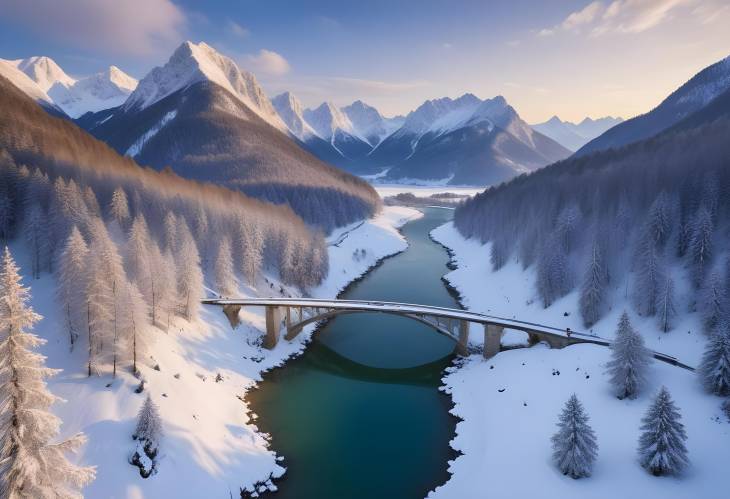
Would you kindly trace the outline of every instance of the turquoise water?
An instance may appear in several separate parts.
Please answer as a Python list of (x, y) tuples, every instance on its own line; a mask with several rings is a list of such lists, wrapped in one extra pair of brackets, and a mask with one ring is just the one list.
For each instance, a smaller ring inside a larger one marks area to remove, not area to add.
[[(280, 490), (270, 497), (286, 499), (367, 498), (421, 498), (448, 479), (447, 461), (455, 456), (448, 443), (453, 438), (456, 420), (448, 414), (451, 399), (437, 390), (443, 369), (452, 362), (454, 343), (426, 326), (405, 318), (380, 314), (355, 314), (335, 318), (319, 331), (302, 356), (267, 374), (257, 390), (248, 395), (260, 429), (271, 434), (273, 448), (285, 458), (286, 474), (276, 483)], [(388, 259), (341, 295), (344, 299), (366, 299), (417, 303), (458, 308), (458, 304), (439, 279), (447, 272), (448, 255), (443, 248), (429, 239), (428, 232), (452, 218), (451, 210), (424, 209), (425, 216), (404, 226), (402, 230), (410, 245), (405, 252)]]

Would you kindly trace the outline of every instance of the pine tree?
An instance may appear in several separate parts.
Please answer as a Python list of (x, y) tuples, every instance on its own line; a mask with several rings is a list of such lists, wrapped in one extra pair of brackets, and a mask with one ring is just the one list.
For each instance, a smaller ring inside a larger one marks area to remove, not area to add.
[(695, 217), (692, 229), (692, 237), (690, 242), (689, 253), (691, 261), (691, 272), (693, 283), (697, 289), (703, 281), (706, 272), (711, 262), (713, 254), (713, 243), (712, 245), (714, 226), (711, 214), (705, 206), (701, 206)]
[(730, 395), (730, 323), (723, 321), (716, 328), (709, 338), (698, 372), (705, 387), (708, 391), (717, 395), (724, 396)]
[(34, 203), (31, 207), (25, 221), (24, 230), (25, 239), (30, 253), (31, 261), (31, 269), (33, 277), (38, 279), (42, 268), (48, 268), (47, 261), (47, 252), (49, 249), (49, 244), (47, 239), (48, 231), (45, 214), (39, 203)]
[(11, 498), (81, 498), (80, 489), (94, 479), (96, 470), (92, 467), (79, 467), (68, 461), (65, 454), (76, 451), (86, 441), (82, 433), (60, 443), (49, 443), (57, 438), (61, 421), (48, 409), (58, 399), (48, 390), (44, 379), (57, 374), (58, 370), (45, 368), (45, 358), (32, 350), (46, 342), (26, 330), (42, 318), (28, 306), (29, 289), (23, 286), (17, 267), (6, 247), (0, 271), (0, 496)]
[(125, 282), (125, 286), (120, 295), (120, 309), (125, 312), (119, 316), (118, 325), (118, 333), (121, 340), (119, 347), (125, 358), (131, 357), (132, 370), (133, 374), (137, 372), (137, 362), (139, 358), (143, 357), (148, 353), (149, 343), (145, 334), (144, 327), (147, 322), (147, 307), (142, 295), (139, 291), (134, 283)]
[(586, 327), (589, 327), (596, 323), (601, 316), (603, 312), (607, 281), (607, 272), (598, 241), (594, 240), (583, 284), (581, 289), (580, 304), (581, 313)]
[(109, 212), (111, 219), (116, 221), (121, 228), (125, 227), (126, 223), (130, 217), (129, 205), (127, 196), (124, 190), (120, 186), (114, 190), (109, 208)]
[(712, 272), (707, 278), (699, 294), (698, 307), (702, 319), (703, 325), (706, 331), (712, 331), (722, 320), (726, 318), (727, 310), (726, 312), (727, 299), (725, 285), (722, 278), (718, 272)]
[(649, 316), (655, 315), (657, 311), (657, 299), (661, 285), (664, 280), (664, 276), (663, 267), (657, 244), (649, 234), (645, 232), (639, 245), (637, 257), (637, 269), (636, 278), (637, 282), (636, 291), (636, 302), (640, 313)]
[(668, 332), (673, 326), (674, 320), (676, 317), (676, 310), (674, 292), (674, 281), (668, 274), (660, 290), (657, 299), (657, 313), (659, 325), (663, 332)]
[(154, 288), (154, 271), (151, 265), (151, 259), (150, 252), (152, 243), (148, 228), (144, 216), (140, 213), (134, 219), (130, 227), (125, 252), (125, 264), (128, 278), (135, 284), (147, 303), (152, 306), (154, 299), (153, 286)]
[(178, 272), (178, 295), (181, 301), (181, 313), (190, 321), (196, 320), (200, 306), (200, 301), (203, 296), (203, 275), (200, 266), (200, 259), (196, 244), (187, 226), (184, 222), (181, 224), (182, 230), (176, 260)]
[(89, 253), (88, 248), (78, 229), (74, 226), (59, 259), (59, 265), (57, 275), (58, 283), (56, 296), (57, 300), (63, 311), (67, 330), (69, 335), (71, 349), (73, 349), (76, 340), (86, 324), (86, 293), (88, 274), (87, 270)]
[(168, 250), (173, 253), (178, 250), (178, 220), (172, 212), (168, 211), (164, 219), (163, 226), (163, 250)]
[(611, 359), (607, 365), (607, 370), (611, 377), (610, 381), (618, 398), (622, 399), (627, 397), (633, 399), (641, 390), (645, 386), (648, 367), (651, 362), (651, 352), (645, 347), (643, 338), (631, 325), (628, 315), (625, 311), (620, 318), (617, 331), (614, 340), (611, 344)]
[(642, 420), (641, 433), (639, 441), (639, 457), (641, 465), (656, 476), (679, 473), (688, 463), (687, 451), (685, 446), (686, 434), (681, 420), (681, 416), (666, 388), (662, 387)]
[(558, 427), (558, 432), (552, 437), (553, 459), (562, 473), (575, 479), (590, 476), (598, 449), (594, 432), (588, 423), (589, 419), (576, 395), (574, 393), (567, 402), (559, 418)]
[(136, 427), (133, 437), (147, 444), (153, 449), (157, 449), (163, 434), (161, 420), (157, 406), (152, 400), (150, 395), (148, 395), (138, 414)]
[(255, 286), (258, 275), (262, 265), (263, 257), (263, 249), (264, 243), (263, 234), (260, 227), (255, 223), (245, 223), (244, 235), (245, 234), (242, 248), (243, 256), (243, 274), (250, 285)]
[(231, 244), (228, 237), (224, 236), (219, 243), (219, 248), (215, 263), (215, 281), (218, 292), (224, 297), (229, 297), (233, 296), (238, 288), (238, 284), (236, 279), (231, 250)]

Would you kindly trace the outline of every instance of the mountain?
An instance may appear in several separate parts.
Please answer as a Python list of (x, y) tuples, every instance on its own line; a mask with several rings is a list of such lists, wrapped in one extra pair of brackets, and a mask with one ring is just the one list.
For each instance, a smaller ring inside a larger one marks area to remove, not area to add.
[(628, 120), (610, 129), (578, 150), (576, 154), (583, 155), (600, 150), (619, 147), (648, 138), (670, 127), (692, 113), (699, 110), (730, 87), (730, 56), (702, 70), (670, 95), (655, 108), (647, 113)]
[(558, 116), (553, 116), (547, 122), (531, 125), (533, 129), (554, 140), (571, 151), (576, 151), (591, 140), (597, 137), (606, 131), (622, 122), (622, 118), (607, 117), (599, 118), (594, 120), (588, 117), (584, 118), (580, 123), (574, 123), (566, 121), (562, 121)]
[(427, 101), (407, 116), (403, 125), (379, 144), (368, 156), (372, 163), (388, 169), (384, 178), (388, 181), (447, 184), (482, 185), (500, 182), (519, 174), (531, 171), (568, 156), (570, 152), (556, 142), (529, 127), (503, 97), (482, 100), (471, 94), (466, 94), (456, 99), (444, 98)]
[(381, 141), (403, 125), (405, 118), (401, 116), (390, 118), (386, 118), (375, 108), (367, 104), (359, 99), (348, 106), (341, 108), (342, 112), (348, 117), (358, 135), (366, 140), (372, 147), (376, 147)]
[(189, 41), (182, 44), (173, 54), (165, 66), (155, 68), (143, 79), (124, 105), (124, 112), (140, 112), (176, 92), (199, 82), (212, 82), (226, 90), (263, 120), (279, 130), (286, 130), (286, 126), (280, 118), (253, 74), (241, 70), (233, 60), (221, 54), (205, 43), (195, 44)]
[(66, 115), (63, 111), (55, 105), (52, 99), (45, 91), (41, 89), (39, 85), (29, 77), (14, 64), (10, 61), (0, 59), (0, 76), (6, 78), (7, 80), (46, 110), (56, 115)]
[(96, 112), (121, 105), (136, 87), (137, 81), (115, 66), (111, 66), (106, 70), (78, 80), (69, 76), (50, 58), (42, 56), (5, 62), (15, 67), (24, 73), (37, 85), (40, 90), (48, 95), (54, 104), (72, 118), (76, 118), (88, 112)]
[(216, 52), (207, 45), (184, 42), (165, 65), (154, 69), (144, 78), (126, 102), (106, 116), (87, 116), (84, 121), (93, 135), (105, 141), (121, 153), (135, 158), (138, 162), (162, 169), (168, 166), (181, 176), (198, 180), (215, 182), (275, 203), (287, 203), (310, 224), (319, 226), (326, 231), (368, 216), (380, 207), (379, 195), (366, 182), (321, 161), (302, 148), (295, 140), (252, 74), (241, 71), (232, 60)]
[(345, 113), (330, 102), (325, 102), (315, 109), (305, 109), (303, 116), (319, 137), (330, 143), (335, 150), (346, 160), (354, 160), (364, 156), (373, 148), (366, 139), (360, 135), (358, 131)]

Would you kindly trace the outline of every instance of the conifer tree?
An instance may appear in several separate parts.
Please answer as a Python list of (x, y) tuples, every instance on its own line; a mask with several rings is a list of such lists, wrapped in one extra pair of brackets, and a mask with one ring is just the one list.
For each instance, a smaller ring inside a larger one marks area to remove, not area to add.
[(129, 280), (135, 284), (148, 304), (152, 306), (154, 299), (153, 286), (154, 288), (154, 270), (151, 264), (151, 250), (152, 242), (144, 216), (140, 213), (134, 219), (130, 227), (125, 252), (125, 264)]
[(666, 388), (662, 387), (645, 415), (642, 419), (641, 434), (639, 441), (639, 457), (641, 465), (656, 476), (679, 473), (688, 463), (687, 451), (685, 446), (686, 436), (680, 413)]
[(710, 265), (713, 254), (713, 236), (714, 226), (711, 215), (708, 209), (703, 204), (698, 211), (693, 222), (692, 233), (689, 250), (689, 255), (691, 262), (691, 274), (693, 282), (696, 288), (700, 286)]
[(41, 317), (28, 306), (29, 288), (23, 287), (17, 266), (5, 247), (0, 270), (0, 496), (10, 498), (52, 498), (75, 499), (81, 497), (80, 489), (94, 479), (95, 471), (94, 467), (79, 467), (67, 460), (66, 454), (77, 450), (86, 441), (82, 433), (59, 443), (50, 443), (57, 438), (61, 421), (48, 408), (59, 399), (48, 390), (44, 380), (59, 371), (45, 367), (45, 358), (33, 350), (46, 342), (28, 331)]
[(78, 229), (74, 226), (67, 240), (63, 251), (60, 256), (57, 277), (58, 283), (56, 296), (64, 315), (65, 323), (69, 336), (71, 349), (73, 349), (75, 342), (84, 328), (86, 316), (86, 294), (88, 274), (89, 254), (87, 245)]
[(221, 296), (225, 297), (229, 297), (233, 296), (238, 288), (238, 285), (235, 274), (232, 256), (230, 239), (225, 235), (220, 241), (214, 269), (216, 287)]
[(181, 301), (181, 313), (190, 321), (197, 319), (198, 312), (200, 307), (200, 301), (203, 296), (203, 275), (200, 266), (200, 258), (196, 244), (185, 222), (179, 225), (180, 230), (179, 245), (179, 249), (176, 256), (178, 284), (178, 294)]
[(702, 319), (703, 325), (706, 331), (712, 331), (720, 322), (726, 318), (727, 310), (726, 312), (727, 300), (725, 284), (718, 272), (712, 272), (707, 277), (699, 293), (698, 308)]
[(155, 449), (159, 446), (159, 443), (162, 436), (162, 426), (158, 408), (156, 404), (152, 401), (151, 396), (148, 394), (138, 414), (134, 437)]
[(617, 331), (614, 340), (611, 344), (611, 358), (606, 367), (611, 377), (610, 381), (618, 398), (635, 398), (646, 383), (648, 367), (651, 362), (651, 354), (644, 344), (643, 338), (631, 325), (628, 315), (625, 311), (620, 318)]
[(636, 292), (636, 302), (640, 313), (649, 316), (655, 315), (657, 311), (657, 299), (661, 285), (664, 281), (664, 273), (658, 247), (651, 235), (645, 232), (642, 237), (638, 250), (637, 259), (637, 268), (636, 277), (637, 281)]
[(580, 309), (586, 327), (589, 327), (596, 323), (601, 316), (603, 312), (607, 281), (607, 272), (598, 241), (594, 240), (591, 251), (586, 272), (581, 290), (580, 303)]
[(574, 393), (567, 402), (559, 418), (558, 427), (558, 432), (552, 437), (553, 459), (562, 473), (575, 479), (590, 476), (597, 454), (598, 448), (594, 432), (588, 423), (589, 419), (576, 395)]
[(148, 352), (149, 342), (146, 337), (144, 327), (147, 322), (147, 307), (142, 295), (139, 291), (134, 283), (126, 282), (120, 296), (120, 309), (125, 312), (119, 316), (118, 325), (118, 333), (121, 340), (119, 347), (125, 358), (131, 358), (132, 370), (133, 374), (137, 372), (137, 363), (138, 359), (145, 356)]
[(724, 396), (730, 395), (730, 323), (723, 321), (716, 327), (709, 339), (700, 365), (698, 371), (703, 384), (708, 391), (717, 395)]
[(120, 227), (124, 228), (130, 217), (129, 205), (127, 196), (124, 190), (120, 186), (114, 190), (109, 208), (110, 217), (118, 223)]
[(674, 281), (668, 274), (665, 280), (659, 291), (659, 294), (657, 298), (657, 314), (659, 325), (663, 332), (667, 332), (672, 329), (674, 321), (676, 317), (676, 310), (674, 292)]
[(34, 203), (31, 207), (26, 217), (24, 228), (25, 238), (30, 253), (31, 261), (31, 271), (34, 278), (39, 279), (42, 268), (48, 268), (46, 261), (49, 248), (48, 238), (47, 240), (48, 230), (45, 214), (39, 203)]

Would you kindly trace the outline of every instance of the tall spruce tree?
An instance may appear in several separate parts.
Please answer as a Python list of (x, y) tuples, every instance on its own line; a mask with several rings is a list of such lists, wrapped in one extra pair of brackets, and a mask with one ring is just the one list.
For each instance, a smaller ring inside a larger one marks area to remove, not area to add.
[(596, 323), (601, 316), (603, 312), (607, 281), (607, 271), (598, 240), (594, 239), (589, 257), (588, 264), (581, 289), (579, 306), (586, 327), (589, 327)]
[(727, 299), (725, 284), (721, 276), (718, 272), (712, 272), (707, 276), (699, 294), (698, 307), (702, 320), (705, 331), (712, 331), (722, 321), (726, 319), (727, 309), (726, 311)]
[(214, 270), (216, 287), (221, 296), (226, 297), (232, 297), (238, 288), (234, 267), (232, 255), (230, 239), (225, 235), (220, 242)]
[(714, 330), (709, 339), (698, 371), (703, 384), (708, 391), (717, 395), (724, 396), (730, 395), (730, 324), (726, 321), (722, 321)]
[(58, 302), (64, 314), (65, 325), (69, 335), (70, 348), (73, 349), (75, 342), (86, 326), (86, 292), (88, 280), (89, 251), (87, 245), (78, 229), (74, 226), (67, 240), (59, 259), (59, 264), (57, 274), (58, 285), (56, 294)]
[(45, 358), (33, 350), (46, 342), (28, 331), (41, 317), (26, 303), (29, 299), (29, 289), (23, 286), (18, 269), (9, 251), (5, 247), (0, 270), (0, 496), (7, 498), (52, 498), (75, 499), (81, 497), (80, 489), (94, 479), (95, 471), (94, 467), (80, 467), (68, 461), (66, 454), (77, 450), (86, 441), (82, 433), (59, 443), (50, 443), (57, 438), (61, 421), (48, 408), (58, 400), (48, 389), (44, 380), (59, 371), (45, 367)]
[(681, 419), (681, 415), (673, 401), (666, 387), (662, 387), (652, 403), (642, 421), (638, 452), (641, 465), (656, 476), (678, 473), (689, 463), (685, 443), (687, 437)]
[(589, 419), (576, 395), (574, 393), (567, 402), (559, 417), (558, 432), (552, 437), (553, 459), (562, 473), (576, 479), (582, 477), (590, 476), (597, 454), (598, 448), (595, 435), (588, 423)]
[(651, 354), (644, 344), (644, 340), (631, 324), (628, 315), (625, 311), (620, 318), (614, 340), (611, 344), (611, 360), (606, 364), (611, 383), (618, 398), (635, 398), (646, 383), (648, 367), (651, 362)]
[(657, 316), (659, 325), (663, 332), (667, 332), (672, 329), (677, 312), (676, 311), (674, 291), (674, 282), (670, 275), (667, 275), (657, 297)]

